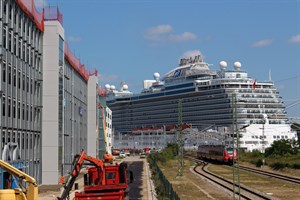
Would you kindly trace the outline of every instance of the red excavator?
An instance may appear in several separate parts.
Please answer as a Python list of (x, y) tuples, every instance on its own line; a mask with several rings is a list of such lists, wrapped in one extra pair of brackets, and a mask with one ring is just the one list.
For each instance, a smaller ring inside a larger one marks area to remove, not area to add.
[[(83, 165), (88, 164), (92, 164), (93, 166), (88, 168), (88, 173), (84, 175), (84, 187), (82, 191), (75, 193), (75, 200), (94, 200), (99, 199), (108, 200), (124, 200), (129, 197), (127, 197), (128, 182), (127, 173), (127, 163), (113, 164), (107, 164), (102, 160), (92, 157), (86, 155), (84, 151), (82, 151), (81, 155), (75, 155), (73, 162), (73, 169), (67, 181), (64, 186), (64, 189), (60, 197), (58, 197), (59, 200), (63, 200), (67, 199), (76, 179), (78, 176)], [(130, 179), (134, 179), (131, 176)]]

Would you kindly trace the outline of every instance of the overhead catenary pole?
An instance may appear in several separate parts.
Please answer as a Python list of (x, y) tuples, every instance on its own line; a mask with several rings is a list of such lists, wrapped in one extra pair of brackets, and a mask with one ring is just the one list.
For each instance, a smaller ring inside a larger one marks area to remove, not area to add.
[(178, 146), (178, 169), (177, 176), (175, 177), (179, 177), (183, 176), (183, 148), (182, 131), (182, 99), (179, 99), (178, 102), (178, 138), (177, 142)]
[[(232, 96), (232, 137), (233, 157), (233, 199), (235, 200), (237, 195), (237, 198), (240, 200), (240, 182), (239, 163), (239, 132), (238, 127), (237, 108), (237, 98), (235, 93), (233, 93)], [(236, 156), (235, 154), (236, 151)], [(236, 157), (236, 161), (235, 159)]]

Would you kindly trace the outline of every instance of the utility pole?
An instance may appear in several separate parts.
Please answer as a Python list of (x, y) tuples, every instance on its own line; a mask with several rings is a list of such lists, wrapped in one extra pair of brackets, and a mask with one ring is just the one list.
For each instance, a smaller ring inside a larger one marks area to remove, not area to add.
[[(238, 199), (240, 200), (240, 182), (239, 163), (239, 132), (238, 128), (237, 109), (237, 98), (235, 93), (233, 93), (232, 96), (232, 135), (233, 155), (233, 200), (237, 199), (236, 198), (236, 195), (238, 195)], [(237, 160), (235, 162), (235, 156)], [(235, 153), (236, 151), (236, 155)]]
[(182, 99), (179, 99), (178, 102), (178, 138), (177, 142), (178, 146), (178, 168), (177, 177), (183, 176), (183, 148), (182, 131)]
[(262, 127), (262, 152), (263, 156), (262, 161), (262, 167), (264, 167), (265, 163), (265, 139), (264, 141), (265, 137), (265, 126), (266, 120), (264, 115), (263, 117), (262, 124), (263, 122)]

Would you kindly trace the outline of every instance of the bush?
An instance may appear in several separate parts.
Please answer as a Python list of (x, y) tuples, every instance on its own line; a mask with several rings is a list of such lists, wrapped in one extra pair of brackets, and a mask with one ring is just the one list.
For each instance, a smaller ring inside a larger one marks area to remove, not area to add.
[(289, 166), (287, 163), (277, 162), (276, 162), (272, 164), (271, 165), (270, 167), (275, 170), (279, 170)]
[(300, 169), (300, 163), (294, 163), (292, 166), (292, 168), (296, 169)]
[(257, 160), (255, 164), (257, 168), (258, 167), (260, 167), (264, 164), (263, 163), (262, 159), (258, 159), (260, 160)]
[(266, 157), (270, 157), (274, 155), (278, 155), (283, 156), (288, 154), (292, 155), (296, 155), (299, 151), (299, 146), (295, 140), (289, 140), (281, 139), (283, 140), (278, 140), (273, 142), (273, 143), (270, 147), (265, 150), (265, 155)]

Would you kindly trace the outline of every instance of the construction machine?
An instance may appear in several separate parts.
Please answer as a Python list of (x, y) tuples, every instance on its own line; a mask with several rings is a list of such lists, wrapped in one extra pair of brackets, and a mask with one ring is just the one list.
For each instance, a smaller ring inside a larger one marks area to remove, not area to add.
[[(127, 165), (124, 163), (114, 165), (110, 164), (106, 165), (105, 161), (89, 156), (83, 151), (80, 155), (75, 155), (73, 162), (73, 169), (67, 181), (64, 186), (64, 189), (60, 197), (57, 198), (60, 200), (64, 200), (69, 198), (69, 194), (78, 176), (83, 165), (88, 164), (92, 164), (93, 166), (88, 168), (88, 173), (84, 175), (84, 187), (83, 191), (77, 192), (75, 194), (75, 200), (83, 200), (87, 199), (91, 200), (96, 199), (108, 199), (112, 200), (115, 199), (122, 200), (126, 198), (128, 185), (128, 181), (126, 172), (127, 170)], [(106, 161), (110, 162), (110, 159), (106, 160)]]
[(11, 189), (11, 177), (6, 179), (5, 189), (1, 190), (0, 191), (0, 200), (37, 200), (38, 198), (38, 187), (34, 178), (30, 176), (18, 169), (9, 164), (2, 160), (0, 160), (0, 167), (11, 176), (15, 177), (18, 181), (19, 188), (17, 188)]
[[(86, 155), (84, 151), (82, 151), (81, 155), (75, 155), (73, 162), (73, 169), (68, 179), (63, 188), (63, 191), (60, 197), (54, 198), (57, 200), (64, 200), (69, 199), (69, 194), (78, 176), (83, 165), (92, 164), (93, 166), (88, 168), (88, 173), (84, 175), (84, 187), (83, 191), (77, 192), (75, 194), (75, 200), (95, 199), (112, 200), (116, 199), (121, 200), (127, 199), (126, 198), (128, 186), (127, 171), (127, 166), (125, 163), (117, 164), (110, 164), (106, 165), (105, 163), (111, 163), (112, 159), (112, 156), (106, 156), (103, 160)], [(0, 166), (4, 171), (4, 172), (10, 174), (6, 180), (4, 189), (0, 191), (0, 200), (38, 200), (38, 186), (35, 179), (18, 169), (4, 161), (0, 160)], [(11, 190), (11, 178), (14, 177), (18, 182), (18, 187)]]

